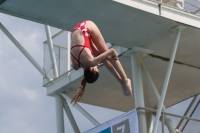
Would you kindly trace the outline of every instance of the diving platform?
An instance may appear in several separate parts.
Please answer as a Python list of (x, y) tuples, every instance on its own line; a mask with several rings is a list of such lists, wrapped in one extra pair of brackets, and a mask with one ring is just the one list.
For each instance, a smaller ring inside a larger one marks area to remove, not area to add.
[[(75, 24), (83, 20), (92, 20), (99, 28), (105, 40), (111, 44), (119, 54), (120, 61), (127, 75), (132, 81), (132, 86), (138, 90), (139, 96), (143, 94), (144, 105), (141, 106), (153, 109), (162, 108), (162, 101), (165, 107), (169, 107), (184, 100), (194, 96), (200, 93), (200, 16), (198, 15), (200, 8), (192, 11), (184, 10), (188, 3), (184, 1), (174, 1), (166, 0), (162, 2), (158, 1), (140, 0), (91, 0), (77, 1), (69, 0), (65, 1), (25, 0), (5, 0), (0, 5), (0, 12), (32, 21), (62, 29), (65, 31), (71, 31)], [(138, 107), (137, 102), (141, 100), (136, 98), (138, 94), (134, 94), (131, 97), (123, 96), (121, 86), (109, 71), (103, 65), (99, 66), (100, 76), (98, 80), (93, 84), (87, 84), (85, 93), (80, 102), (88, 104), (112, 109), (126, 112)], [(68, 71), (56, 76), (51, 74), (52, 78), (47, 77), (48, 81), (44, 85), (47, 89), (47, 95), (56, 97), (58, 103), (59, 99), (57, 96), (61, 94), (70, 99), (78, 88), (83, 77), (81, 71), (75, 71), (69, 68), (69, 64), (61, 67), (66, 67)], [(69, 45), (65, 45), (65, 49), (69, 51)], [(66, 56), (66, 62), (69, 62), (69, 58)], [(159, 102), (159, 97), (164, 98)], [(134, 76), (139, 78), (138, 82)], [(45, 78), (45, 74), (41, 72)], [(143, 92), (140, 91), (142, 87)], [(194, 5), (196, 8), (198, 5)], [(53, 61), (53, 55), (51, 55)]]

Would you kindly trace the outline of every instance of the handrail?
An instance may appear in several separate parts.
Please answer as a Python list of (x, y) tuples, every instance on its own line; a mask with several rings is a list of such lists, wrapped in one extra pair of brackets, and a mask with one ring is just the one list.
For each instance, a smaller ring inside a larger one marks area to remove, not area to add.
[[(182, 116), (170, 113), (164, 112), (162, 110), (161, 114), (162, 113), (166, 115), (177, 117), (181, 118), (185, 118), (186, 119), (195, 121), (200, 122), (200, 120), (198, 119), (193, 118), (185, 116)], [(141, 110), (140, 109), (150, 112), (152, 112), (156, 113), (157, 111), (157, 110), (149, 108), (138, 107), (137, 110)]]

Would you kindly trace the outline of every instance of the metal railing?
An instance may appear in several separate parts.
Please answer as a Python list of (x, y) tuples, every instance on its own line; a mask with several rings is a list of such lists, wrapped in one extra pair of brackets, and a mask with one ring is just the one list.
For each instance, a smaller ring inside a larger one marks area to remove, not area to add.
[(161, 4), (166, 5), (172, 7), (177, 8), (184, 11), (197, 15), (200, 15), (200, 0), (150, 0), (153, 1), (160, 3), (163, 3)]
[[(59, 76), (60, 75), (61, 75), (65, 73), (65, 71), (66, 73), (68, 69), (67, 66), (67, 48), (65, 47), (60, 46), (56, 45), (54, 45), (54, 49), (56, 60), (57, 65), (58, 69)], [(51, 64), (50, 55), (48, 49), (48, 45), (46, 44), (44, 44), (44, 61), (43, 68), (46, 74), (51, 75), (49, 76), (54, 77), (53, 70), (53, 66), (55, 65)], [(46, 84), (48, 82), (45, 78), (43, 81), (43, 84)]]
[[(161, 112), (161, 116), (160, 119), (156, 133), (170, 133), (165, 125), (164, 119), (164, 115), (169, 117), (170, 118), (177, 133), (199, 133), (200, 131), (200, 110), (199, 101), (193, 114), (188, 117), (189, 116), (182, 116), (165, 112)], [(148, 108), (144, 108), (140, 107), (136, 109), (139, 110), (145, 110), (146, 113), (149, 112), (153, 115), (152, 119), (152, 123), (154, 121), (155, 117), (156, 110)], [(183, 121), (179, 127), (177, 129), (177, 126), (182, 119)]]

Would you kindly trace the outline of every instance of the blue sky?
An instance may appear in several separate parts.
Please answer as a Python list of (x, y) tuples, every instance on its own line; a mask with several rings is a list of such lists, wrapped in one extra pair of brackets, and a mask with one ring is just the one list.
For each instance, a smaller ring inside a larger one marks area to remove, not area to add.
[[(0, 73), (0, 133), (56, 133), (55, 105), (54, 98), (46, 96), (46, 88), (42, 87), (43, 83), (42, 76), (24, 56), (7, 37), (1, 30), (0, 33), (0, 65), (1, 70)], [(44, 25), (7, 15), (0, 13), (0, 18), (1, 22), (11, 33), (23, 46), (34, 58), (43, 68), (43, 43), (46, 39)], [(122, 114), (124, 112), (110, 110), (92, 106), (88, 105), (81, 104), (85, 109), (101, 123), (102, 123)], [(94, 127), (90, 122), (79, 113), (74, 107), (71, 108), (79, 127), (82, 132)], [(183, 114), (184, 111), (190, 100), (188, 101), (168, 109), (169, 112), (179, 114)], [(65, 132), (72, 133), (73, 131), (65, 115)], [(52, 35), (59, 31), (59, 29), (51, 28)]]

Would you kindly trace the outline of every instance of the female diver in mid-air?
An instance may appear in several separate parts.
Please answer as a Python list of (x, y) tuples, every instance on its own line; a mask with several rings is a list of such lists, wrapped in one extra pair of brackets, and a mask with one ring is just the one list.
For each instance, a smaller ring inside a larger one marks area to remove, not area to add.
[(98, 78), (99, 74), (98, 68), (96, 67), (101, 61), (115, 77), (119, 82), (121, 85), (123, 92), (124, 95), (128, 96), (132, 95), (132, 93), (131, 80), (127, 78), (127, 77), (119, 61), (117, 52), (113, 49), (108, 49), (103, 37), (100, 32), (97, 26), (91, 21), (87, 20), (77, 24), (72, 31), (71, 40), (71, 55), (72, 67), (76, 70), (78, 70), (81, 66), (84, 70), (84, 79), (83, 79), (79, 88), (72, 99), (71, 104), (73, 101), (75, 105), (80, 99), (83, 94), (85, 89), (86, 83), (91, 83), (95, 82)]

